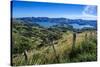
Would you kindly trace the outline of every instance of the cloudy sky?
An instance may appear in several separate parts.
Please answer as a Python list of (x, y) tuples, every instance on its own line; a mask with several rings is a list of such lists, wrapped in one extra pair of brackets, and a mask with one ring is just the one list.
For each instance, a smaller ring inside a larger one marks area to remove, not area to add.
[(56, 18), (54, 17), (58, 18), (56, 17), (62, 17), (74, 19), (88, 19), (95, 20), (97, 17), (97, 7), (94, 5), (83, 5), (69, 4), (65, 4), (51, 3), (36, 2), (32, 2), (20, 1), (13, 1), (12, 4), (12, 17), (33, 17), (31, 16), (36, 17), (51, 17)]

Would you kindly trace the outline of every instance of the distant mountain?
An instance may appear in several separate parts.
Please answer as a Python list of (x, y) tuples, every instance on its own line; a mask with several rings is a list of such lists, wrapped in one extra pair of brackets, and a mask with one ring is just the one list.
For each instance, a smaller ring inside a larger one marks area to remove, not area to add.
[(77, 24), (82, 26), (83, 25), (89, 25), (89, 27), (92, 27), (97, 28), (97, 20), (89, 20), (75, 19), (61, 18), (55, 18), (41, 17), (24, 17), (22, 18), (13, 18), (13, 20), (17, 20), (18, 22), (18, 20), (23, 22), (24, 23), (37, 23), (41, 25), (45, 25), (49, 26), (56, 25), (60, 25), (64, 26), (73, 24)]

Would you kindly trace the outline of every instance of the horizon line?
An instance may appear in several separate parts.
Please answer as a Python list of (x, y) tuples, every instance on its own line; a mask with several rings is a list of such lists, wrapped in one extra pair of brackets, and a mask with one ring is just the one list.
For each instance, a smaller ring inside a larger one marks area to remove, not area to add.
[(92, 17), (88, 17), (78, 18), (74, 18), (62, 17), (52, 17), (42, 16), (44, 17), (38, 16), (39, 17), (35, 16), (31, 16), (19, 17), (12, 17), (12, 16), (10, 17), (14, 19), (15, 18), (33, 18), (31, 17), (38, 18), (44, 18), (42, 17), (47, 18), (63, 18), (67, 19), (80, 20), (97, 20), (97, 18), (95, 19), (82, 19), (85, 18), (94, 18)]

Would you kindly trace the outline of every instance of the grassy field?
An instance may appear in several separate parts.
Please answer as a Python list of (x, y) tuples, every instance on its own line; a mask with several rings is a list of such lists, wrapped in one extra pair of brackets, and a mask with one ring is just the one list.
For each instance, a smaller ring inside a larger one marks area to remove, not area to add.
[(53, 45), (49, 46), (44, 46), (39, 49), (35, 50), (35, 49), (28, 50), (27, 55), (28, 55), (28, 59), (26, 60), (25, 61), (25, 57), (23, 53), (19, 54), (13, 54), (12, 59), (12, 64), (16, 66), (17, 65), (32, 65), (49, 64), (62, 63), (77, 62), (93, 61), (96, 61), (97, 59), (97, 39), (96, 35), (97, 37), (96, 31), (86, 31), (81, 33), (77, 33), (76, 35), (75, 46), (74, 51), (72, 51), (73, 39), (73, 32), (69, 31), (64, 33), (63, 32), (62, 38), (57, 41), (57, 43), (55, 40), (53, 44), (55, 45), (51, 46)]

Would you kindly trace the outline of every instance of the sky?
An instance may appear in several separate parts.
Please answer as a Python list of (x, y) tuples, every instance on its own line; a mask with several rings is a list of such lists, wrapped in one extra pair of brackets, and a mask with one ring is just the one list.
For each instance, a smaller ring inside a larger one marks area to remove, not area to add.
[(97, 17), (97, 6), (93, 5), (83, 5), (69, 4), (54, 3), (49, 3), (39, 2), (35, 2), (21, 1), (13, 1), (11, 2), (12, 6), (11, 4), (12, 8), (12, 16), (13, 18), (24, 17), (44, 17), (57, 18), (61, 17), (65, 18), (76, 19), (90, 19), (95, 20)]

